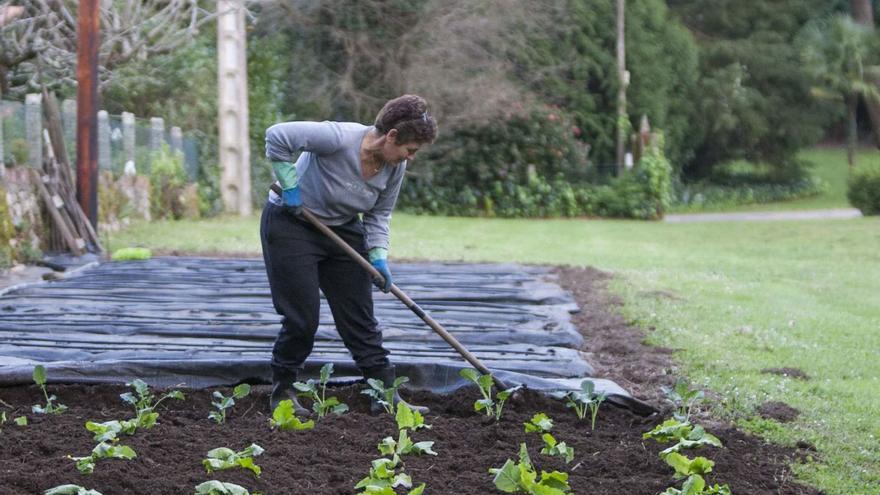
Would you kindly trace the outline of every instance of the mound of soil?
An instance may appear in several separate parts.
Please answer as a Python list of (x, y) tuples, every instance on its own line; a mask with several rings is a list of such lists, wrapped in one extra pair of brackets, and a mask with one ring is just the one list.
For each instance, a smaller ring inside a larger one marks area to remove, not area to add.
[(776, 368), (765, 368), (761, 370), (762, 373), (773, 374), (797, 379), (806, 380), (810, 379), (808, 375), (802, 370), (798, 368), (786, 367), (780, 367)]
[[(55, 385), (48, 387), (70, 410), (58, 416), (33, 415), (29, 408), (43, 398), (36, 385), (0, 389), (2, 400), (13, 407), (8, 417), (27, 416), (30, 424), (23, 427), (8, 423), (2, 428), (3, 448), (0, 457), (0, 494), (37, 494), (56, 485), (74, 483), (106, 494), (193, 494), (195, 485), (213, 478), (267, 494), (353, 494), (355, 484), (368, 474), (371, 460), (381, 457), (376, 446), (383, 437), (396, 434), (396, 424), (390, 415), (370, 416), (366, 397), (358, 393), (358, 386), (332, 390), (353, 409), (347, 414), (318, 421), (314, 430), (281, 432), (270, 429), (267, 407), (268, 386), (259, 386), (228, 413), (228, 421), (221, 426), (208, 419), (212, 390), (188, 390), (185, 402), (169, 400), (160, 407), (159, 425), (121, 438), (121, 442), (137, 452), (135, 460), (99, 460), (92, 475), (81, 475), (67, 456), (86, 456), (95, 444), (84, 422), (130, 418), (134, 410), (118, 398), (127, 388), (115, 385)], [(560, 402), (526, 390), (510, 402), (498, 424), (474, 412), (472, 402), (479, 397), (475, 389), (449, 397), (420, 392), (409, 399), (432, 408), (426, 419), (434, 428), (413, 433), (415, 441), (433, 440), (437, 456), (405, 456), (405, 470), (416, 484), (427, 483), (427, 494), (484, 494), (496, 492), (488, 468), (501, 466), (507, 458), (516, 459), (520, 443), (525, 442), (537, 469), (569, 472), (573, 493), (606, 494), (656, 494), (675, 484), (671, 469), (657, 455), (663, 446), (640, 436), (661, 421), (660, 417), (645, 419), (612, 407), (601, 408), (595, 431)], [(717, 462), (709, 480), (729, 484), (735, 494), (813, 494), (818, 492), (792, 483), (784, 466), (790, 453), (731, 429), (713, 430), (726, 448), (702, 448), (699, 453)], [(241, 468), (207, 474), (201, 464), (208, 451), (221, 446), (241, 451), (253, 442), (266, 449), (255, 461), (263, 470), (259, 479)], [(543, 442), (537, 433), (524, 434), (523, 425), (535, 412), (545, 412), (555, 420), (553, 435), (574, 448), (576, 457), (571, 464), (539, 453)], [(231, 389), (220, 389), (228, 396)]]
[(772, 419), (783, 423), (792, 421), (796, 419), (800, 413), (800, 411), (783, 402), (775, 401), (769, 401), (762, 404), (758, 407), (757, 412), (761, 417), (768, 419)]

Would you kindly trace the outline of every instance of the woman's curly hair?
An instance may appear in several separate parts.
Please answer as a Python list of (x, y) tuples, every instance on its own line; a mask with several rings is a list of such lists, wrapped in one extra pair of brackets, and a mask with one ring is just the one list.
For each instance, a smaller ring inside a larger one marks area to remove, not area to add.
[(434, 142), (437, 135), (437, 123), (433, 116), (429, 115), (427, 111), (427, 103), (425, 99), (416, 95), (404, 95), (387, 102), (377, 116), (374, 125), (379, 132), (384, 135), (393, 129), (397, 129), (398, 133), (396, 141), (400, 144), (417, 143), (421, 144)]

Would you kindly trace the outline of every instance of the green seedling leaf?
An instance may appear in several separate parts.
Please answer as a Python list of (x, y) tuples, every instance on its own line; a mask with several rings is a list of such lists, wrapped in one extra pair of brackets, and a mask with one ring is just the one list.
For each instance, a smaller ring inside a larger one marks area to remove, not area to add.
[(93, 439), (98, 442), (111, 441), (116, 439), (119, 433), (123, 432), (123, 426), (121, 422), (117, 420), (114, 420), (102, 423), (96, 423), (91, 421), (85, 422), (85, 428), (89, 431), (95, 433)]
[(248, 383), (244, 383), (236, 386), (233, 390), (233, 398), (237, 399), (241, 399), (249, 395), (251, 391), (251, 385), (247, 384)]
[(372, 378), (367, 379), (368, 388), (362, 391), (362, 393), (371, 397), (384, 408), (387, 413), (395, 415), (396, 411), (393, 402), (394, 395), (400, 385), (408, 381), (407, 377), (398, 377), (393, 383), (391, 387), (385, 389), (383, 381)]
[(534, 432), (549, 432), (553, 427), (553, 421), (544, 413), (538, 413), (533, 416), (529, 423), (524, 423), (525, 433)]
[(102, 495), (101, 493), (95, 490), (87, 489), (78, 485), (70, 484), (63, 485), (60, 485), (45, 491), (43, 495)]
[(97, 460), (113, 458), (130, 460), (136, 457), (135, 451), (130, 447), (123, 445), (113, 445), (106, 442), (101, 442), (93, 448), (91, 455), (84, 457), (75, 457), (69, 456), (67, 457), (75, 461), (77, 469), (84, 474), (92, 474)]
[(211, 480), (200, 484), (195, 487), (196, 491), (196, 495), (250, 495), (247, 489), (235, 484), (222, 482), (215, 480)]
[(679, 421), (678, 419), (669, 419), (642, 435), (644, 439), (653, 439), (661, 443), (665, 443), (671, 441), (677, 441), (687, 437), (693, 429), (693, 426), (688, 422)]
[(425, 424), (424, 419), (421, 413), (411, 408), (408, 404), (402, 402), (398, 404), (396, 414), (396, 420), (399, 430), (406, 429), (417, 430), (425, 428), (430, 429), (432, 425)]
[(600, 406), (605, 400), (607, 396), (603, 393), (595, 393), (595, 384), (589, 380), (582, 381), (580, 390), (572, 391), (565, 395), (566, 407), (574, 409), (578, 418), (583, 420), (589, 410), (591, 419), (591, 429), (595, 430), (595, 424)]
[(677, 453), (671, 453), (663, 459), (666, 463), (675, 469), (675, 479), (681, 479), (694, 474), (703, 475), (711, 472), (714, 465), (714, 462), (704, 457), (698, 457), (692, 459)]
[(33, 379), (36, 384), (41, 386), (46, 384), (47, 377), (44, 365), (36, 365), (33, 371)]
[(675, 452), (679, 452), (683, 449), (688, 449), (706, 445), (717, 447), (723, 446), (718, 438), (706, 432), (702, 426), (695, 426), (692, 431), (688, 433), (686, 437), (681, 439), (674, 445), (664, 450), (659, 453), (660, 457), (664, 458), (671, 453)]
[(240, 467), (251, 470), (258, 478), (261, 473), (261, 468), (254, 463), (253, 458), (262, 454), (264, 451), (258, 444), (252, 444), (241, 452), (236, 452), (228, 448), (221, 448), (213, 449), (207, 453), (207, 459), (203, 459), (203, 464), (209, 474), (216, 470), (230, 469), (236, 467)]
[(545, 445), (541, 452), (543, 454), (565, 458), (566, 463), (570, 463), (574, 457), (574, 449), (566, 445), (565, 442), (558, 442), (549, 432), (542, 435)]
[(314, 428), (315, 422), (311, 420), (303, 422), (295, 416), (292, 401), (288, 399), (280, 402), (278, 407), (273, 412), (273, 417), (269, 420), (271, 428), (277, 428), (283, 431), (291, 430), (300, 431)]
[(522, 492), (537, 495), (564, 495), (570, 493), (567, 474), (556, 471), (548, 473), (542, 470), (540, 481), (531, 461), (525, 443), (520, 445), (519, 464), (509, 459), (501, 468), (492, 468), (488, 471), (494, 475), (493, 482), (498, 489), (507, 493), (517, 493)]
[(228, 397), (224, 396), (220, 391), (214, 391), (212, 395), (216, 400), (211, 403), (218, 410), (209, 412), (209, 418), (220, 424), (225, 423), (227, 409), (231, 408), (235, 403), (235, 399), (241, 399), (249, 395), (252, 387), (248, 384), (240, 384), (233, 389), (232, 396)]
[(15, 424), (19, 426), (26, 426), (28, 425), (28, 421), (26, 416), (19, 416), (14, 419)]

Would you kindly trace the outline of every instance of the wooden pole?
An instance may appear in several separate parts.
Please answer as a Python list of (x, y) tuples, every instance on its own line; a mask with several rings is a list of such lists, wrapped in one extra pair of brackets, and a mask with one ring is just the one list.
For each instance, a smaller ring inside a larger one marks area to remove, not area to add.
[(617, 0), (617, 57), (618, 79), (619, 85), (617, 99), (617, 144), (616, 148), (617, 170), (618, 176), (624, 171), (625, 149), (627, 127), (625, 124), (627, 117), (626, 104), (627, 106), (626, 95), (627, 87), (629, 83), (629, 73), (626, 69), (625, 50), (625, 0)]
[(98, 51), (100, 44), (99, 19), (99, 0), (80, 0), (78, 4), (77, 55), (77, 131), (76, 144), (77, 166), (77, 200), (93, 226), (97, 228), (98, 212), (97, 204), (98, 168), (97, 118), (98, 100)]

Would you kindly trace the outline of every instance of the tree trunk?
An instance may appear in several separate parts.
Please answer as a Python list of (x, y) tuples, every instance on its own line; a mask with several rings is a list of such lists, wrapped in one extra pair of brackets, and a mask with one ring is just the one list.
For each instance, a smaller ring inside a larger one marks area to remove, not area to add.
[[(874, 29), (874, 17), (873, 8), (871, 0), (850, 0), (852, 18), (857, 23), (868, 27)], [(880, 102), (874, 102), (865, 97), (865, 102), (870, 119), (876, 146), (880, 149)], [(875, 80), (874, 84), (880, 87), (880, 80)]]
[(848, 120), (847, 125), (847, 157), (850, 174), (855, 164), (855, 156), (857, 141), (857, 124), (856, 115), (858, 100), (858, 96), (854, 94), (847, 97), (847, 116)]
[(625, 0), (617, 0), (617, 60), (619, 85), (617, 99), (617, 140), (616, 145), (617, 175), (620, 176), (624, 169), (626, 135), (628, 130), (625, 124), (627, 118), (626, 105), (626, 93), (629, 82), (629, 74), (626, 69), (625, 54)]

